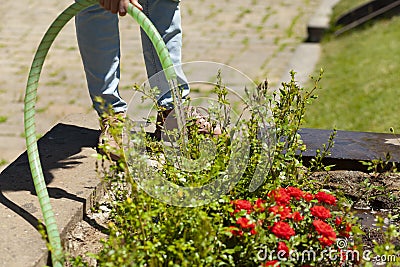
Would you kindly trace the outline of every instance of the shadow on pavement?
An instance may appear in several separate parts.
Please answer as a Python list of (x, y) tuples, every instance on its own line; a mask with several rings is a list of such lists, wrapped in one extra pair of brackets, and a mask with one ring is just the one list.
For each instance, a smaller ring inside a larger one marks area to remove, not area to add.
[[(46, 184), (49, 184), (54, 178), (51, 171), (55, 169), (67, 169), (71, 168), (82, 163), (84, 156), (78, 155), (84, 147), (92, 148), (96, 147), (99, 134), (98, 130), (89, 129), (72, 125), (69, 125), (60, 123), (55, 126), (38, 141), (39, 152)], [(0, 175), (0, 204), (5, 206), (20, 216), (35, 228), (38, 226), (38, 218), (32, 215), (28, 207), (21, 207), (6, 197), (3, 193), (13, 191), (27, 191), (34, 196), (36, 194), (28, 163), (27, 153), (25, 152), (6, 168)], [(48, 191), (51, 198), (57, 199), (64, 198), (85, 203), (85, 199), (59, 188), (52, 187), (48, 187)]]

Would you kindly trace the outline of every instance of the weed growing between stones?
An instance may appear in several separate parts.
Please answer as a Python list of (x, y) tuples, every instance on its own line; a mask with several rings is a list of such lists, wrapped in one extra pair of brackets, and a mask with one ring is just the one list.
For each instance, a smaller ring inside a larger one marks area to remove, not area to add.
[[(190, 160), (200, 163), (201, 167), (176, 161), (182, 155), (175, 151), (171, 154), (161, 143), (140, 132), (130, 138), (131, 147), (125, 155), (125, 161), (115, 162), (104, 168), (103, 177), (109, 185), (111, 214), (108, 225), (109, 235), (101, 252), (93, 256), (99, 266), (352, 266), (369, 264), (363, 256), (362, 234), (356, 218), (350, 211), (350, 203), (340, 193), (324, 190), (324, 184), (315, 182), (310, 178), (313, 171), (326, 170), (322, 163), (322, 158), (329, 154), (329, 148), (333, 146), (334, 133), (310, 167), (304, 167), (301, 154), (306, 148), (298, 134), (308, 104), (312, 102), (321, 76), (316, 79), (314, 87), (309, 91), (297, 85), (293, 71), (292, 79), (271, 96), (267, 95), (267, 83), (262, 83), (255, 92), (246, 91), (250, 100), (257, 104), (244, 107), (251, 115), (240, 124), (228, 129), (229, 103), (226, 98), (226, 92), (221, 78), (215, 88), (218, 104), (210, 109), (210, 123), (225, 125), (219, 138), (209, 134), (198, 134), (196, 123), (187, 126), (189, 138), (185, 141), (185, 156)], [(242, 170), (240, 179), (232, 185), (229, 179), (229, 167), (238, 149), (234, 145), (236, 136), (231, 132), (240, 133), (240, 137), (247, 141), (246, 157), (234, 162)], [(389, 242), (399, 234), (394, 227), (389, 227), (385, 245), (378, 246), (374, 254), (395, 253), (395, 247)], [(216, 187), (201, 192), (184, 190), (188, 188), (196, 188), (213, 183)], [(159, 177), (178, 186), (166, 191), (167, 183), (161, 182), (153, 177)], [(202, 149), (205, 144), (213, 145), (212, 153), (204, 153)], [(81, 266), (86, 264), (79, 256), (70, 262)], [(204, 201), (197, 205), (190, 201), (199, 197)], [(179, 134), (175, 131), (176, 142), (181, 143)], [(267, 144), (259, 137), (268, 135)], [(214, 194), (229, 188), (226, 194)], [(212, 161), (200, 161), (205, 157)], [(143, 157), (143, 147), (147, 152)]]

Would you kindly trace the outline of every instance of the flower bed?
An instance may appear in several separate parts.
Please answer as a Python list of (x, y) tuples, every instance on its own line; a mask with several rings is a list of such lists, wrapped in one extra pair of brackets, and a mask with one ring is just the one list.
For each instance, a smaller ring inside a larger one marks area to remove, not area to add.
[[(246, 130), (250, 140), (250, 156), (243, 170), (243, 176), (227, 194), (223, 194), (213, 201), (193, 207), (183, 207), (169, 204), (146, 193), (134, 181), (135, 176), (150, 172), (146, 164), (140, 165), (139, 154), (136, 163), (140, 167), (127, 170), (123, 162), (117, 163), (104, 171), (103, 176), (112, 186), (111, 190), (112, 200), (107, 204), (110, 211), (108, 224), (109, 236), (101, 251), (93, 256), (99, 266), (344, 266), (367, 265), (371, 262), (363, 257), (362, 232), (356, 216), (351, 212), (353, 202), (342, 194), (341, 190), (329, 190), (329, 183), (312, 178), (312, 173), (318, 171), (329, 172), (329, 166), (323, 166), (322, 161), (333, 145), (335, 131), (307, 168), (302, 163), (301, 152), (306, 149), (298, 133), (307, 104), (315, 97), (313, 93), (317, 87), (318, 79), (313, 89), (308, 92), (297, 86), (292, 72), (292, 82), (282, 84), (283, 88), (270, 99), (264, 86), (249, 96), (264, 108), (253, 109)], [(160, 144), (153, 140), (146, 140), (147, 151), (152, 159), (162, 161), (155, 170), (159, 175), (180, 186), (187, 187), (217, 181), (226, 175), (230, 152), (234, 151), (229, 133), (224, 131), (219, 137), (199, 135), (194, 130), (187, 144), (187, 155), (195, 160), (202, 156), (199, 145), (207, 138), (217, 146), (216, 154), (211, 167), (198, 172), (177, 169), (173, 162), (164, 157)], [(259, 111), (271, 110), (276, 139), (273, 150), (266, 149), (258, 138), (259, 124), (265, 119)], [(372, 254), (387, 255), (395, 254), (397, 249), (392, 242), (398, 235), (395, 226), (390, 225), (381, 245), (377, 243)], [(250, 190), (260, 162), (270, 167), (263, 174), (263, 183), (254, 190)], [(222, 110), (226, 111), (229, 104), (223, 84), (219, 83), (215, 90)], [(177, 191), (175, 195), (171, 195), (172, 201), (183, 199), (184, 193)], [(273, 153), (272, 161), (262, 162), (264, 153)], [(78, 265), (86, 264), (78, 257), (73, 260)], [(162, 188), (154, 183), (154, 188)]]

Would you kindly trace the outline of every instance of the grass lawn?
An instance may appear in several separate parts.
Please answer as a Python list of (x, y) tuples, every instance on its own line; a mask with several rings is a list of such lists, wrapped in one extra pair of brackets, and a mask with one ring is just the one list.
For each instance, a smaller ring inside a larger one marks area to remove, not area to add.
[[(305, 127), (345, 130), (376, 132), (389, 132), (390, 127), (394, 128), (396, 132), (400, 132), (400, 15), (391, 19), (381, 20), (336, 38), (328, 36), (322, 43), (322, 55), (317, 67), (318, 71), (321, 67), (324, 71), (323, 79), (320, 84), (321, 88), (317, 93), (319, 97), (308, 108)], [(346, 1), (341, 1), (348, 5), (352, 6)], [(334, 16), (339, 12), (335, 11)], [(358, 0), (356, 2), (366, 2)]]

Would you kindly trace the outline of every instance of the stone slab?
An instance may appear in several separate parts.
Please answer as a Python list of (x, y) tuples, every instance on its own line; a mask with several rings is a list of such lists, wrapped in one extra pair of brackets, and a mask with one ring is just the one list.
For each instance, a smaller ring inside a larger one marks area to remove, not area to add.
[[(75, 223), (83, 219), (84, 213), (90, 208), (102, 191), (101, 183), (96, 172), (96, 159), (92, 156), (95, 152), (99, 131), (94, 128), (86, 128), (71, 124), (59, 123), (43, 136), (38, 143), (44, 174), (56, 219), (62, 239)], [(33, 184), (29, 169), (27, 155), (24, 153), (0, 173), (0, 233), (0, 267), (28, 267), (43, 266), (48, 264), (48, 252), (45, 244), (36, 228), (38, 224), (38, 220), (42, 220), (42, 215)], [(77, 124), (87, 124), (81, 115)]]
[[(328, 165), (335, 165), (334, 169), (347, 170), (355, 170), (366, 171), (366, 167), (359, 161), (370, 161), (376, 159), (385, 159), (388, 152), (391, 157), (389, 161), (390, 162), (400, 163), (400, 135), (380, 133), (363, 132), (343, 131), (337, 131), (337, 134), (334, 140), (335, 144), (331, 151), (331, 155), (325, 158), (324, 163)], [(327, 144), (330, 134), (333, 132), (329, 130), (313, 129), (301, 129), (300, 134), (308, 150), (303, 155), (306, 162), (316, 155), (316, 149), (322, 149), (323, 144)]]
[[(338, 18), (336, 22), (335, 23), (336, 26), (343, 25), (347, 25), (355, 22), (356, 21), (368, 16), (372, 13), (373, 13), (379, 10), (384, 10), (384, 12), (392, 13), (390, 11), (392, 10), (396, 13), (398, 12), (399, 1), (387, 0), (373, 0), (355, 8), (347, 12)], [(384, 8), (389, 7), (389, 10)], [(377, 12), (380, 13), (382, 12)]]

